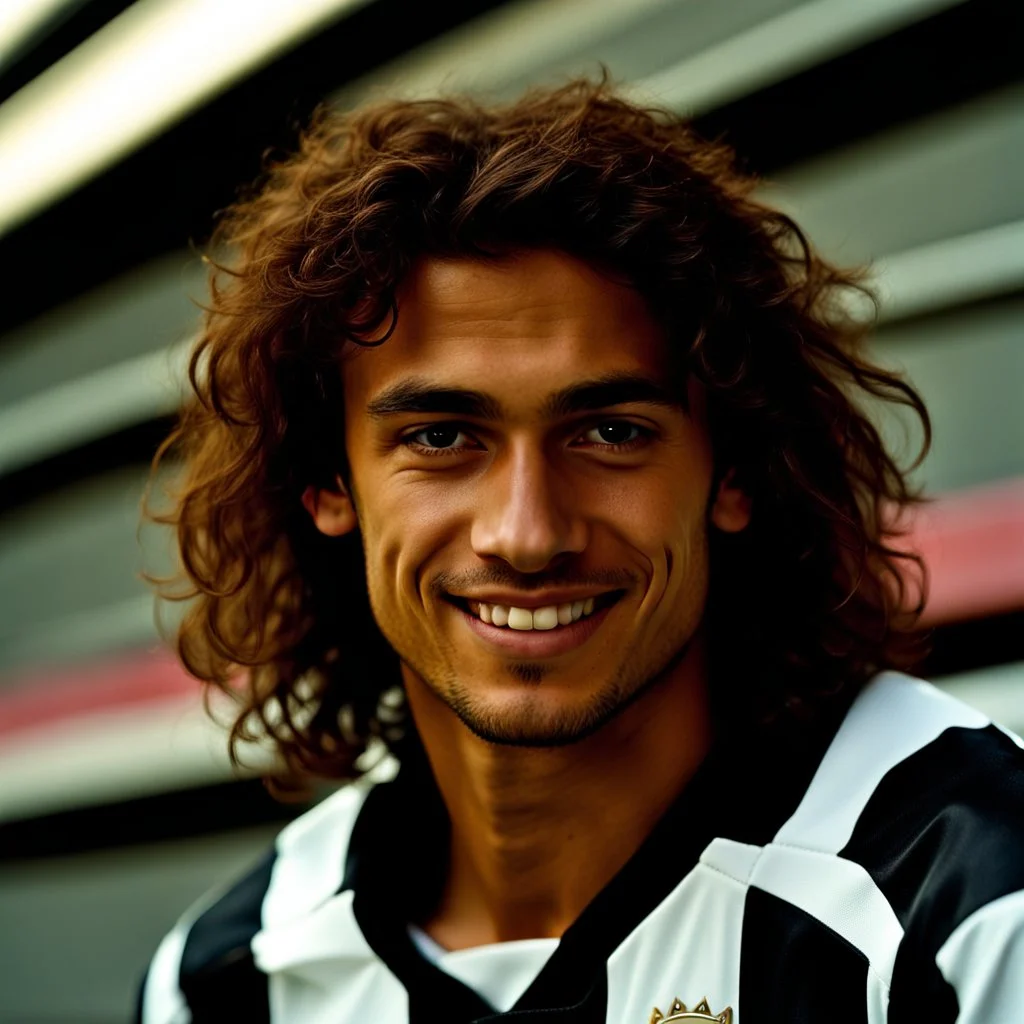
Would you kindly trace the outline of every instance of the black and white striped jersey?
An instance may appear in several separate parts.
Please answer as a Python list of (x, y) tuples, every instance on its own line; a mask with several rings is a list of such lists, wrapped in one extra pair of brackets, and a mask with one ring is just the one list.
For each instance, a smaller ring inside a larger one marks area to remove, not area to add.
[(179, 1024), (233, 1021), (314, 1024), (460, 1024), (509, 1020), (509, 1024), (644, 1024), (660, 1018), (682, 1020), (680, 1006), (735, 1024), (882, 1024), (1020, 1024), (1024, 1019), (1024, 753), (1021, 742), (975, 711), (919, 681), (888, 672), (868, 684), (838, 726), (816, 739), (787, 729), (724, 737), (640, 849), (571, 926), (511, 1008), (495, 1009), (480, 993), (424, 955), (408, 928), (443, 877), (446, 819), (428, 772), (410, 762), (390, 783), (361, 782), (343, 789), (288, 826), (269, 855), (241, 882), (189, 912), (158, 948), (142, 991), (141, 1024)]

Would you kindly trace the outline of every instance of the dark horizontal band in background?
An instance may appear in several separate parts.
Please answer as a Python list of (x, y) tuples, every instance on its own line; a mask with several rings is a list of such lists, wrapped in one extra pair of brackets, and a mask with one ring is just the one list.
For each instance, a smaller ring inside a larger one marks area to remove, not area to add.
[(725, 140), (737, 150), (747, 168), (759, 174), (770, 173), (946, 109), (1020, 81), (1024, 73), (1019, 42), (1024, 32), (1024, 7), (999, 0), (975, 0), (955, 6), (719, 108), (696, 120), (705, 135)]
[(159, 446), (169, 435), (175, 423), (175, 417), (161, 417), (136, 424), (23, 467), (0, 478), (0, 516), (56, 490), (125, 466), (149, 464)]
[(260, 779), (250, 779), (176, 791), (119, 802), (64, 811), (40, 817), (0, 823), (0, 862), (79, 854), (96, 850), (126, 847), (224, 832), (262, 824), (285, 823), (301, 813), (308, 805), (304, 803), (284, 803), (272, 797)]

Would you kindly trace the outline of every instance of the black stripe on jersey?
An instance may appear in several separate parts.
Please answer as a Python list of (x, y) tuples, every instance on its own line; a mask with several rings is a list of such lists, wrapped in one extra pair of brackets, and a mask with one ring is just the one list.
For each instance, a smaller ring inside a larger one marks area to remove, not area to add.
[(250, 941), (260, 929), (262, 902), (269, 886), (276, 851), (271, 851), (238, 883), (196, 919), (187, 936), (180, 967), (179, 983), (192, 1015), (192, 1024), (220, 1024), (232, 1020), (244, 1021), (248, 1024), (269, 1024), (268, 978), (255, 966)]
[(741, 946), (739, 1002), (743, 1024), (867, 1024), (866, 998), (868, 961), (857, 948), (812, 916), (782, 899), (751, 886), (745, 901)]
[(376, 785), (366, 797), (350, 836), (341, 891), (354, 890), (353, 913), (367, 943), (405, 987), (409, 997), (409, 1024), (434, 1024), (441, 1014), (447, 1022), (458, 1023), (491, 1017), (495, 1009), (470, 988), (421, 956), (408, 933), (408, 924), (429, 911), (429, 900), (435, 899), (443, 886), (449, 845), (447, 815), (422, 751), (415, 749), (409, 752), (395, 781)]
[(978, 729), (954, 727), (891, 769), (871, 795), (841, 856), (863, 865), (886, 897), (906, 932), (894, 968), (890, 998), (890, 1018), (896, 1020), (926, 1019), (937, 1024), (955, 1021), (958, 1011), (956, 995), (937, 967), (934, 957), (956, 927), (973, 913), (995, 899), (1024, 888), (1024, 753), (995, 726)]

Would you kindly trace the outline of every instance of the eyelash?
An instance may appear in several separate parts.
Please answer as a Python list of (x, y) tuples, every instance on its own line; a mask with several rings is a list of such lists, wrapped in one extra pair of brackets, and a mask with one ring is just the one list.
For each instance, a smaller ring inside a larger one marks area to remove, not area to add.
[(400, 440), (401, 444), (413, 450), (418, 454), (430, 456), (450, 456), (463, 453), (468, 449), (464, 446), (459, 447), (437, 448), (417, 442), (415, 438), (428, 431), (444, 428), (455, 429), (460, 434), (468, 433), (464, 425), (453, 422), (440, 422), (411, 432), (403, 436)]
[[(469, 450), (466, 446), (439, 448), (419, 443), (415, 439), (427, 431), (445, 428), (456, 430), (460, 434), (470, 435), (468, 425), (453, 421), (437, 423), (411, 431), (399, 439), (400, 444), (420, 454), (432, 457), (437, 456), (454, 456)], [(637, 432), (637, 436), (620, 444), (602, 443), (593, 443), (593, 447), (619, 452), (631, 451), (649, 442), (654, 435), (654, 431), (627, 420), (611, 418), (596, 422), (581, 432), (582, 436), (602, 426), (611, 424), (628, 426)]]

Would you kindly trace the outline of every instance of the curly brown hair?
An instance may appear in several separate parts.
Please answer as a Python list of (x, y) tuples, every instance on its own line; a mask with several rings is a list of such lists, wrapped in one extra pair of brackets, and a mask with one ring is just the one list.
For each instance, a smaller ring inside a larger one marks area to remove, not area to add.
[(212, 266), (212, 295), (189, 371), (194, 394), (156, 459), (180, 454), (185, 464), (173, 511), (152, 517), (176, 527), (183, 573), (162, 594), (189, 601), (176, 644), (188, 671), (241, 701), (230, 744), (264, 733), (294, 772), (344, 778), (374, 736), (396, 751), (415, 731), (406, 719), (397, 660), (372, 619), (359, 537), (327, 538), (318, 532), (299, 501), (306, 486), (331, 487), (346, 474), (339, 357), (345, 345), (383, 343), (400, 314), (395, 293), (416, 260), (426, 254), (486, 259), (538, 248), (560, 250), (625, 276), (645, 298), (666, 332), (681, 388), (691, 373), (705, 386), (717, 474), (731, 469), (752, 499), (753, 521), (742, 534), (712, 537), (708, 623), (713, 688), (720, 710), (746, 720), (791, 714), (810, 716), (856, 690), (879, 668), (906, 666), (925, 584), (920, 560), (895, 548), (885, 531), (892, 510), (919, 499), (862, 406), (878, 402), (906, 407), (923, 422), (925, 453), (931, 431), (923, 402), (907, 382), (871, 363), (861, 349), (867, 325), (849, 315), (848, 293), (863, 293), (860, 274), (838, 270), (817, 256), (792, 219), (750, 197), (757, 181), (737, 170), (728, 147), (701, 139), (689, 123), (671, 113), (639, 108), (602, 82), (578, 81), (501, 106), (484, 106), (465, 98), (383, 103), (345, 114), (323, 110), (305, 134), (296, 153), (271, 164), (259, 184), (225, 213), (212, 240), (212, 250), (230, 254)]

